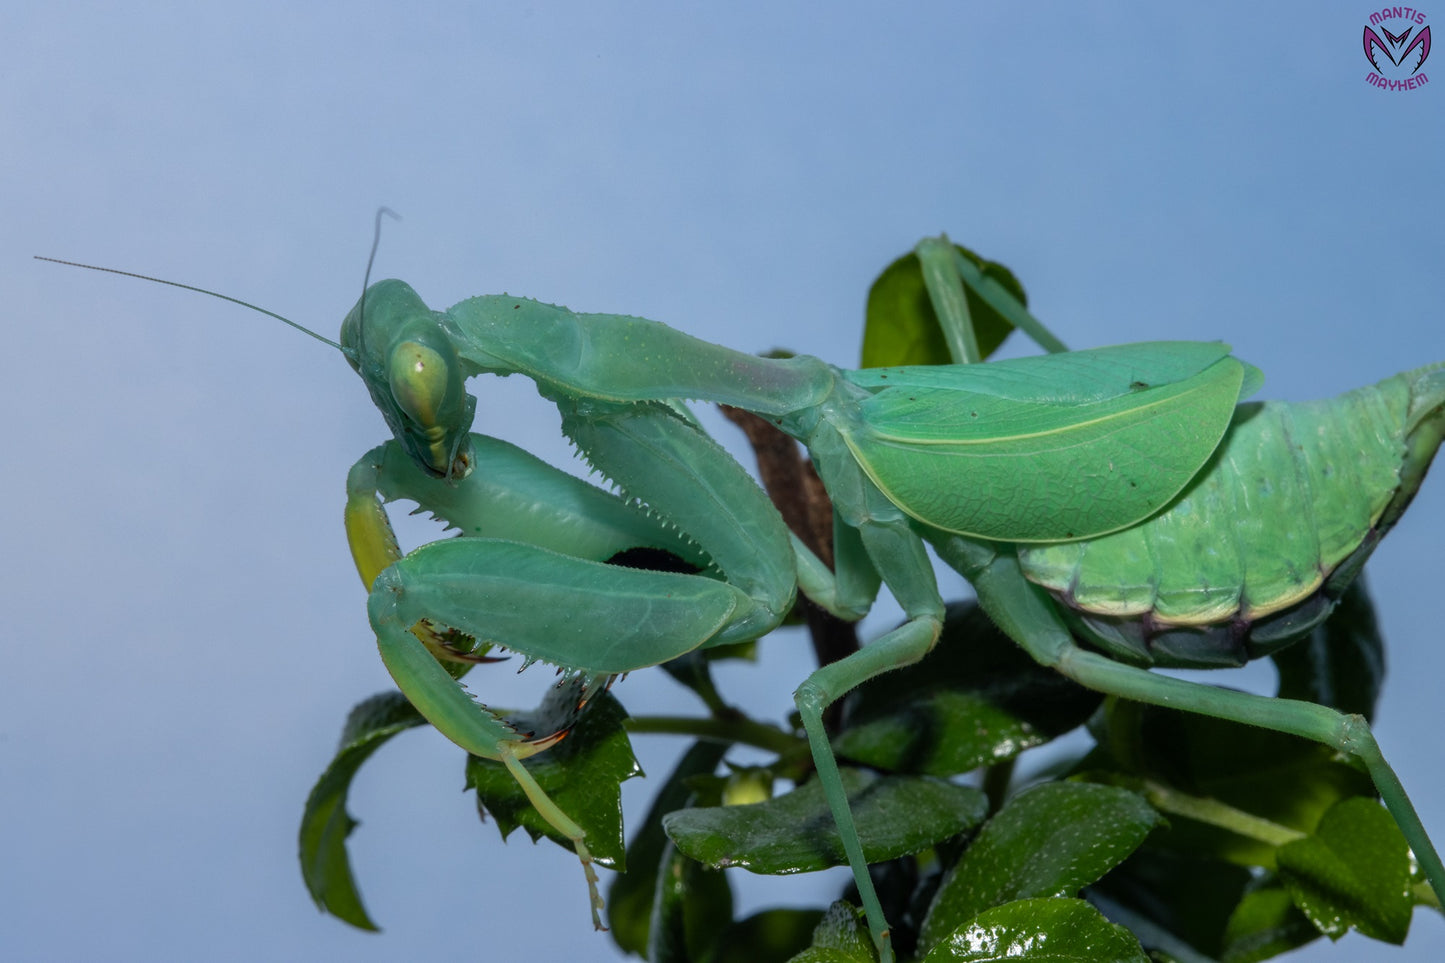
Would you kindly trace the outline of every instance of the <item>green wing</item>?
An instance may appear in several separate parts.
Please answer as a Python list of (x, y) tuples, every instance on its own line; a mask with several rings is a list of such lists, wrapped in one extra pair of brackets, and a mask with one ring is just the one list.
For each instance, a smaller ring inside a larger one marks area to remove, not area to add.
[(1340, 563), (1361, 547), (1398, 490), (1408, 450), (1405, 429), (1411, 399), (1406, 375), (1324, 401), (1241, 405), (1219, 456), (1184, 495), (1150, 523), (1100, 539), (1058, 546), (1036, 545), (1019, 555), (1027, 578), (1059, 593), (1068, 592), (1077, 609), (1123, 618), (1149, 612), (1168, 624), (1211, 625), (1237, 615), (1252, 621), (1310, 597)]
[(1140, 344), (970, 366), (876, 369), (849, 374), (851, 381), (874, 392), (862, 405), (862, 418), (844, 433), (849, 446), (874, 483), (908, 514), (927, 524), (948, 531), (1000, 541), (1057, 541), (1089, 537), (1124, 528), (1152, 515), (1179, 493), (1211, 456), (1226, 431), (1243, 387), (1251, 391), (1259, 384), (1258, 372), (1228, 355), (1229, 347), (1215, 343), (1174, 342)]

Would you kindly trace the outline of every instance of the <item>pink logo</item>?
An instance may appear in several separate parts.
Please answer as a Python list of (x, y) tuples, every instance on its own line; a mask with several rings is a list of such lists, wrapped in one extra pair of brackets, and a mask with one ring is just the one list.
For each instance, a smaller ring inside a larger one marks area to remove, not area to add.
[(1373, 70), (1366, 75), (1366, 81), (1380, 90), (1393, 91), (1414, 90), (1428, 83), (1428, 76), (1421, 71), (1429, 55), (1431, 47), (1431, 31), (1424, 12), (1410, 7), (1396, 6), (1384, 8), (1370, 15), (1363, 31), (1363, 47), (1365, 56)]

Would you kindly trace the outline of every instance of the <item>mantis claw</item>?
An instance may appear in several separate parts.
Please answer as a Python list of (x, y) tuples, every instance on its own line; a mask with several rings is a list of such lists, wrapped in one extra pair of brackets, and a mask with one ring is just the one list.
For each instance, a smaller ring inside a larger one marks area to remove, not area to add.
[(609, 931), (603, 920), (603, 913), (605, 909), (605, 902), (601, 896), (599, 887), (600, 882), (595, 870), (593, 860), (585, 844), (579, 839), (574, 842), (575, 850), (581, 860), (589, 892), (591, 916), (595, 931)]

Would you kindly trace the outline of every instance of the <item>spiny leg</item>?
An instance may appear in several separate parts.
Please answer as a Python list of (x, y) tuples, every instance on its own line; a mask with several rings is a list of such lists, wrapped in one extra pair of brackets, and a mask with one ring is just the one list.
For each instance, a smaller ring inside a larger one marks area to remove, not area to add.
[(347, 530), (356, 564), (368, 589), (381, 570), (401, 557), (382, 505), (399, 499), (414, 501), (419, 508), (465, 536), (498, 538), (526, 543), (594, 561), (604, 561), (628, 549), (656, 547), (702, 569), (708, 558), (685, 536), (648, 513), (501, 440), (474, 433), (469, 436), (474, 469), (462, 479), (440, 479), (420, 469), (394, 439), (370, 451), (354, 465), (348, 477)]
[[(503, 762), (544, 819), (573, 845), (584, 866), (596, 922), (601, 901), (583, 832), (543, 791), (518, 760), (549, 747), (555, 738), (526, 739), (472, 700), (437, 660), (454, 658), (443, 641), (452, 629), (485, 643), (494, 641), (591, 679), (667, 660), (718, 637), (727, 626), (751, 638), (780, 620), (793, 591), (792, 554), (785, 531), (753, 481), (704, 435), (660, 406), (634, 406), (608, 417), (583, 418), (578, 433), (602, 468), (617, 471), (647, 500), (651, 513), (555, 470), (510, 445), (471, 435), (477, 465), (467, 477), (454, 481), (432, 478), (418, 469), (394, 441), (359, 460), (348, 481), (347, 530), (360, 576), (373, 588), (370, 609), (383, 659), (405, 695), (439, 731), (471, 753)], [(704, 563), (726, 561), (752, 593), (713, 578), (629, 570), (601, 564), (600, 559), (632, 546), (656, 546)], [(408, 498), (472, 536), (432, 543), (402, 559), (383, 506), (391, 498)], [(672, 506), (693, 503), (707, 520), (685, 519), (689, 531), (700, 529), (705, 550), (674, 528)], [(526, 538), (589, 556), (580, 558), (515, 540)], [(576, 619), (578, 611), (589, 611), (592, 621)], [(759, 537), (776, 527), (776, 538)]]
[[(634, 549), (658, 549), (700, 570), (711, 562), (700, 546), (667, 520), (559, 470), (514, 445), (472, 433), (473, 470), (460, 480), (437, 478), (419, 468), (394, 439), (365, 454), (353, 467), (348, 475), (346, 521), (348, 539), (359, 574), (368, 590), (382, 570), (402, 558), (384, 504), (399, 499), (415, 501), (422, 510), (468, 537), (485, 537), (528, 544), (587, 560), (603, 562)], [(436, 657), (450, 663), (456, 675), (462, 662), (491, 661), (457, 652), (446, 636), (419, 623), (415, 631)]]
[[(344, 516), (348, 542), (359, 575), (368, 593), (379, 574), (403, 557), (381, 497), (382, 481), (388, 454), (394, 456), (393, 460), (413, 474), (421, 475), (394, 440), (369, 452), (356, 462), (348, 473), (347, 488), (348, 497)], [(429, 623), (421, 622), (414, 627), (415, 636), (435, 658), (442, 660), (451, 666), (451, 673), (458, 677), (475, 663), (502, 660), (458, 651), (444, 633), (438, 633)]]
[[(728, 581), (705, 575), (683, 575), (621, 568), (512, 540), (487, 537), (447, 539), (424, 546), (384, 569), (373, 583), (369, 610), (383, 658), (400, 688), (435, 728), (471, 753), (503, 761), (548, 823), (573, 842), (584, 865), (593, 902), (597, 904), (596, 879), (581, 831), (533, 782), (521, 778), (522, 767), (515, 760), (545, 748), (523, 740), (459, 689), (416, 636), (429, 626), (451, 628), (484, 643), (497, 642), (527, 658), (547, 661), (571, 674), (593, 679), (666, 661), (702, 645), (760, 636), (781, 621), (794, 591), (794, 555), (784, 526), (755, 482), (711, 440), (663, 405), (561, 405), (567, 430), (591, 461), (653, 513), (646, 526), (677, 525)], [(362, 575), (396, 552), (377, 497), (385, 486), (359, 464), (347, 516)], [(622, 500), (606, 495), (609, 506), (624, 506)]]
[(703, 553), (713, 570), (750, 600), (708, 645), (760, 638), (779, 624), (791, 605), (797, 580), (798, 560), (788, 531), (776, 509), (754, 479), (711, 438), (668, 406), (657, 404), (614, 404), (557, 399), (565, 434), (574, 441), (585, 460), (662, 523), (681, 533)]
[(942, 555), (973, 582), (985, 611), (1037, 661), (1096, 691), (1149, 704), (1173, 708), (1298, 736), (1353, 756), (1364, 763), (1384, 803), (1411, 848), (1438, 899), (1445, 905), (1445, 866), (1402, 785), (1384, 757), (1365, 719), (1312, 703), (1261, 696), (1168, 677), (1114, 661), (1077, 645), (1045, 592), (1025, 580), (1015, 557), (1000, 554), (985, 562), (980, 555), (991, 550), (955, 539), (936, 542)]

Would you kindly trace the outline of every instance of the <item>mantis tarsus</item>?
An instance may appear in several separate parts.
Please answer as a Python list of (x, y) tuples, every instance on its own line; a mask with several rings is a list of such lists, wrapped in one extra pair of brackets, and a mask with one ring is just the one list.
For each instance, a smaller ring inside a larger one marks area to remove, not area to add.
[[(1120, 659), (1136, 663), (1235, 664), (1308, 630), (1329, 608), (1418, 486), (1445, 425), (1445, 372), (1440, 365), (1381, 383), (1367, 402), (1382, 418), (1380, 465), (1367, 491), (1351, 480), (1353, 521), (1284, 561), (1284, 569), (1313, 568), (1317, 575), (1264, 584), (1256, 576), (1255, 535), (1220, 577), (1178, 559), (1122, 585), (1110, 575), (1155, 551), (1226, 532), (1223, 518), (1254, 510), (1239, 493), (1257, 480), (1234, 454), (1278, 443), (1264, 428), (1303, 409), (1235, 407), (1258, 383), (1258, 374), (1215, 343), (1152, 343), (979, 365), (843, 371), (812, 358), (765, 359), (713, 345), (654, 322), (614, 315), (584, 315), (518, 297), (477, 297), (435, 313), (402, 281), (372, 284), (345, 320), (338, 347), (366, 384), (395, 437), (357, 462), (348, 479), (347, 530), (383, 659), (400, 689), (444, 735), (471, 753), (504, 762), (546, 820), (571, 840), (586, 870), (597, 925), (601, 904), (583, 832), (542, 791), (519, 761), (550, 746), (550, 733), (528, 740), (475, 702), (453, 679), (475, 657), (457, 634), (557, 666), (586, 686), (705, 647), (758, 638), (780, 624), (798, 589), (836, 616), (858, 618), (884, 582), (908, 615), (904, 625), (803, 681), (795, 697), (881, 959), (892, 959), (888, 933), (821, 718), (826, 706), (868, 678), (921, 658), (936, 642), (943, 610), (924, 542), (973, 583), (987, 612), (1036, 659), (1098, 691), (1295, 733), (1362, 759), (1438, 894), (1445, 898), (1445, 869), (1365, 724), (1312, 704), (1269, 699), (1166, 678), (1078, 647), (1068, 628), (1081, 625)], [(682, 404), (701, 399), (760, 414), (806, 446), (835, 506), (835, 575), (794, 538), (750, 475), (699, 429)], [(479, 374), (523, 374), (559, 409), (565, 434), (621, 494), (608, 495), (470, 429), (477, 403), (463, 382)], [(944, 241), (918, 246), (932, 300), (956, 362), (979, 361), (963, 293), (965, 285), (1050, 350), (1061, 348), (1010, 294)], [(410, 498), (469, 537), (432, 542), (403, 557), (392, 534), (383, 502)], [(661, 548), (697, 565), (695, 576), (602, 565), (620, 550)], [(1358, 411), (1364, 395), (1320, 412)], [(1301, 466), (1323, 464), (1316, 452), (1299, 451)], [(1304, 485), (1339, 482), (1317, 471)], [(1182, 572), (1170, 595), (1158, 584)]]

